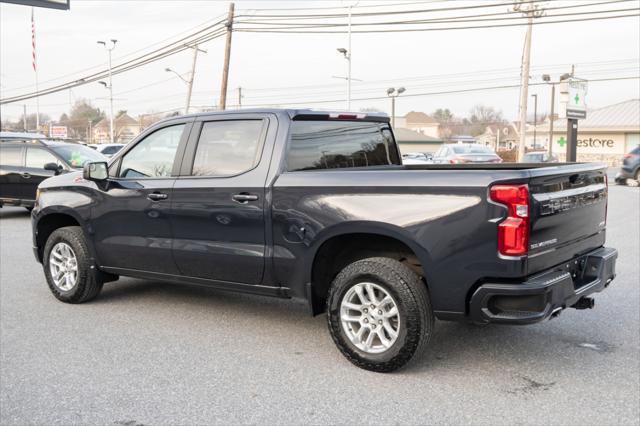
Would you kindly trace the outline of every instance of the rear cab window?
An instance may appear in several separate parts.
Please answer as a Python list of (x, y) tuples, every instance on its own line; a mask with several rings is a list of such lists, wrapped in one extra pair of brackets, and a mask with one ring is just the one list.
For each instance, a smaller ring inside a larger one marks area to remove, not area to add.
[(287, 171), (319, 170), (328, 169), (345, 169), (402, 164), (393, 135), (387, 123), (366, 121), (294, 120), (291, 124), (291, 137), (287, 159)]

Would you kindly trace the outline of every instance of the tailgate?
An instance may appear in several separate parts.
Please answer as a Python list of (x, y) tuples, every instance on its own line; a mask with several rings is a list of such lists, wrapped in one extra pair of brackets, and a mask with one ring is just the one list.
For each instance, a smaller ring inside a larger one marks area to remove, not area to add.
[(529, 186), (531, 195), (530, 226), (528, 273), (531, 274), (565, 262), (585, 252), (604, 245), (606, 219), (607, 197), (606, 166), (601, 164), (577, 164), (575, 165), (563, 165), (548, 169), (544, 168), (533, 171)]

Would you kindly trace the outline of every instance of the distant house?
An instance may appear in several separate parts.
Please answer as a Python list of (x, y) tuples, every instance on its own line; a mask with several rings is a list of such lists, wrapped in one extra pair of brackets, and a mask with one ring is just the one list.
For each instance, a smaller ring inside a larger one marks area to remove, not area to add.
[[(131, 117), (127, 114), (123, 113), (114, 120), (114, 143), (127, 143), (141, 132), (141, 127), (139, 122)], [(93, 139), (94, 143), (110, 143), (110, 121), (108, 118), (104, 118), (93, 127)]]
[(516, 147), (519, 141), (519, 133), (516, 127), (512, 122), (507, 124), (494, 124), (488, 125), (483, 134), (476, 137), (477, 142), (491, 147), (498, 151), (510, 150)]
[(411, 111), (404, 116), (395, 118), (395, 127), (408, 129), (434, 138), (439, 138), (439, 130), (440, 124), (434, 119), (425, 113), (421, 112)]
[(413, 152), (432, 153), (436, 152), (443, 143), (441, 139), (423, 134), (406, 128), (395, 128), (394, 131), (395, 139), (399, 146), (401, 153), (405, 154)]

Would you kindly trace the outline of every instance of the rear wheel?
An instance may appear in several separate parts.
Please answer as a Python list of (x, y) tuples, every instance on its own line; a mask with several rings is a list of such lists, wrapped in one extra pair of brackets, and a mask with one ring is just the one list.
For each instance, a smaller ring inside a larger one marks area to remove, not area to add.
[(75, 226), (70, 226), (57, 229), (49, 237), (45, 245), (43, 263), (44, 271), (50, 290), (57, 299), (67, 303), (83, 303), (96, 297), (102, 289), (102, 282), (98, 281), (94, 272), (94, 266), (91, 262), (88, 250), (81, 227)]
[(417, 274), (405, 265), (395, 260), (386, 258), (369, 258), (354, 262), (343, 269), (334, 280), (327, 300), (328, 323), (330, 332), (335, 343), (346, 358), (360, 368), (380, 372), (390, 372), (402, 367), (421, 353), (430, 339), (434, 325), (434, 318), (426, 286)]

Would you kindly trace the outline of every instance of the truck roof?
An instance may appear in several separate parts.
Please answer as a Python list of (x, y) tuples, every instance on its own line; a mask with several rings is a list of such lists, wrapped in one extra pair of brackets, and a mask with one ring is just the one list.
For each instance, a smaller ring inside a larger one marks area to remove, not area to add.
[(175, 119), (177, 117), (184, 117), (189, 116), (202, 118), (203, 117), (213, 117), (224, 114), (237, 114), (258, 113), (287, 114), (291, 120), (298, 119), (303, 117), (313, 120), (329, 119), (346, 120), (358, 120), (384, 122), (388, 123), (390, 119), (386, 113), (380, 112), (363, 112), (331, 110), (301, 109), (271, 108), (252, 108), (250, 109), (239, 109), (218, 111), (202, 112), (185, 115), (168, 117), (165, 120)]

